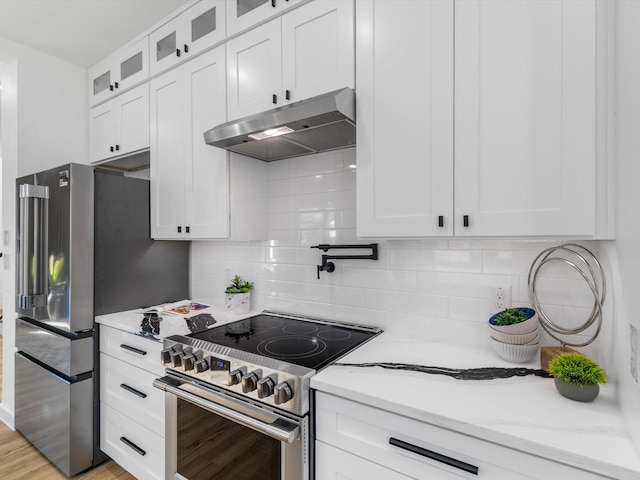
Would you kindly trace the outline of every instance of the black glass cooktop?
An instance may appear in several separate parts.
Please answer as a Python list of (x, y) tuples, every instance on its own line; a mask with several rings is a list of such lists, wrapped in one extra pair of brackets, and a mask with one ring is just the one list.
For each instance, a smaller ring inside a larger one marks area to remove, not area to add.
[(316, 370), (320, 370), (356, 347), (379, 333), (379, 330), (360, 330), (336, 325), (264, 314), (260, 314), (252, 317), (189, 335), (190, 337), (243, 351), (268, 357)]

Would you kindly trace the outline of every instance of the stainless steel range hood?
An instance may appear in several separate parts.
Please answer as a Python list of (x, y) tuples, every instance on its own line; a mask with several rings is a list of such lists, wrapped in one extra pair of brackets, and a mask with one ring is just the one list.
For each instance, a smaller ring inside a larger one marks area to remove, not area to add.
[(349, 87), (247, 117), (219, 125), (204, 133), (204, 139), (207, 144), (225, 149), (265, 161), (273, 161), (320, 152), (354, 146), (356, 142), (355, 117), (355, 91)]

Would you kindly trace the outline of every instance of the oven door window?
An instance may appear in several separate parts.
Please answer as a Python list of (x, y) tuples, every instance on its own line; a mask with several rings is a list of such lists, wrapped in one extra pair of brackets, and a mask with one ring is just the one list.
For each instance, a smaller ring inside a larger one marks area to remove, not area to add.
[(238, 424), (212, 413), (181, 399), (177, 399), (177, 473), (189, 480), (264, 480), (281, 480), (281, 442), (263, 434)]

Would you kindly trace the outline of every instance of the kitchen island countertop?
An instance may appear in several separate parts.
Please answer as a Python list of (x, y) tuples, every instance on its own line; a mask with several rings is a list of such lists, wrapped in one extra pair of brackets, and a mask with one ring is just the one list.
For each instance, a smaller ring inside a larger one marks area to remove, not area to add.
[[(576, 402), (562, 397), (556, 390), (552, 379), (532, 375), (490, 380), (460, 380), (442, 375), (369, 366), (350, 366), (337, 364), (326, 368), (310, 379), (312, 388), (524, 452), (621, 480), (640, 480), (640, 457), (614, 397), (612, 385), (602, 385), (599, 397), (591, 403)], [(514, 364), (501, 360), (490, 351), (442, 343), (430, 343), (396, 333), (386, 332), (341, 359), (338, 363), (353, 364), (386, 362), (459, 369), (490, 367), (539, 369), (539, 358), (526, 364)]]

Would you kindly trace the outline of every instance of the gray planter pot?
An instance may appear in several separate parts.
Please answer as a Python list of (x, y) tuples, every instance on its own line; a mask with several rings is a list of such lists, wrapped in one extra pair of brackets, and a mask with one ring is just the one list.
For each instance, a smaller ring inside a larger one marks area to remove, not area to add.
[(599, 384), (580, 386), (568, 383), (559, 378), (554, 378), (555, 385), (559, 393), (563, 396), (570, 399), (582, 402), (591, 402), (599, 395)]

